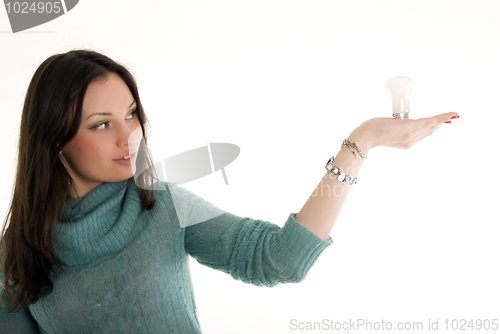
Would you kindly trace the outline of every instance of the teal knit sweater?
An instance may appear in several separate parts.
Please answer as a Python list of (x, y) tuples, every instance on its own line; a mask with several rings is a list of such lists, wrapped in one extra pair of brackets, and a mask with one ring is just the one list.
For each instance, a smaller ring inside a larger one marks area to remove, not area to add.
[(284, 226), (280, 227), (265, 221), (243, 218), (224, 211), (212, 219), (191, 224), (188, 220), (200, 216), (193, 213), (217, 212), (218, 208), (186, 189), (171, 183), (163, 183), (165, 189), (157, 192), (155, 208), (142, 211), (138, 188), (135, 183), (125, 186), (127, 181), (104, 183), (82, 198), (81, 207), (77, 205), (78, 199), (74, 198), (68, 201), (64, 210), (64, 219), (57, 225), (56, 240), (56, 252), (66, 265), (62, 270), (54, 267), (51, 276), (54, 286), (52, 292), (27, 308), (14, 313), (6, 313), (7, 299), (2, 279), (0, 286), (0, 333), (176, 333), (202, 333), (198, 319), (189, 268), (188, 254), (204, 265), (230, 274), (234, 279), (259, 286), (273, 287), (279, 283), (300, 282), (325, 248), (332, 244), (332, 239), (322, 240), (294, 219), (296, 214), (290, 213)]

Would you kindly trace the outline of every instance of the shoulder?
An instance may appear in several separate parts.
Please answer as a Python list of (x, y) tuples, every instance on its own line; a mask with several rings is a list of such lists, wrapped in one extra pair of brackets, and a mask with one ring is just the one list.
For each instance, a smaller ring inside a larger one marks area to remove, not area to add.
[(181, 227), (185, 227), (200, 223), (224, 214), (226, 212), (192, 191), (184, 187), (174, 183), (161, 181), (156, 183), (156, 196), (161, 202), (161, 204), (173, 209), (176, 214)]

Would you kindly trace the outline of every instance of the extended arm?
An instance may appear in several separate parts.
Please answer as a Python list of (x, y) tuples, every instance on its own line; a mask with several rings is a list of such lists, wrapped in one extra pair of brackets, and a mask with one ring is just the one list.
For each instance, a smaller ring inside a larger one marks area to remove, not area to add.
[[(423, 118), (415, 120), (409, 119), (376, 118), (366, 121), (353, 131), (347, 139), (354, 142), (365, 155), (374, 147), (379, 146), (407, 149), (411, 147), (417, 142), (430, 135), (442, 124), (453, 118), (457, 113), (451, 112), (428, 118)], [(352, 185), (336, 180), (331, 172), (325, 170), (326, 173), (301, 210), (295, 217), (296, 221), (300, 223), (323, 240), (328, 238), (346, 199), (350, 192)], [(338, 167), (346, 174), (357, 177), (363, 163), (355, 157), (349, 149), (344, 146), (335, 157), (334, 165)]]
[[(295, 220), (295, 213), (290, 213), (283, 227), (265, 221), (238, 216), (219, 209), (209, 202), (185, 188), (169, 184), (168, 188), (174, 203), (177, 216), (182, 218), (185, 236), (185, 248), (188, 253), (201, 264), (229, 274), (235, 279), (255, 285), (272, 287), (280, 283), (289, 283), (302, 281), (323, 250), (333, 243), (330, 237), (324, 241)], [(201, 222), (203, 212), (213, 217)]]

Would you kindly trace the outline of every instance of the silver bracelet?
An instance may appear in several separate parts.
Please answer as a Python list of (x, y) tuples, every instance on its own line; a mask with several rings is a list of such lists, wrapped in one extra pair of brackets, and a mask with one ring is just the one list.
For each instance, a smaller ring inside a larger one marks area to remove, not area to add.
[(363, 161), (365, 161), (367, 158), (361, 151), (357, 146), (356, 144), (346, 139), (344, 139), (343, 144), (342, 142), (341, 148), (344, 146), (348, 147), (351, 151), (356, 157), (356, 159)]
[(349, 175), (344, 174), (337, 166), (333, 165), (334, 157), (333, 155), (328, 161), (325, 167), (326, 169), (334, 174), (339, 181), (348, 183), (348, 184), (352, 185), (356, 184), (358, 179)]

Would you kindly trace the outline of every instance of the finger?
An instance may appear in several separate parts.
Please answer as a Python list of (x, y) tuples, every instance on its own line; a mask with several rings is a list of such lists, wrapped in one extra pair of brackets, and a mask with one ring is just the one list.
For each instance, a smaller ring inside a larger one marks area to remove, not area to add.
[(446, 112), (448, 113), (439, 114), (432, 117), (424, 118), (417, 119), (416, 121), (420, 121), (421, 123), (430, 122), (436, 122), (441, 124), (445, 122), (449, 121), (454, 118), (459, 118), (459, 117), (458, 113), (454, 112)]
[(449, 112), (451, 113), (446, 113), (437, 115), (429, 118), (423, 118), (416, 120), (420, 122), (418, 122), (418, 128), (425, 131), (425, 129), (438, 125), (444, 124), (445, 122), (449, 122), (454, 117), (459, 118), (458, 114), (454, 112)]
[(441, 114), (434, 116), (440, 123), (442, 123), (450, 121), (450, 120), (455, 118), (459, 118), (459, 117), (458, 113), (454, 112), (450, 112), (442, 114)]

